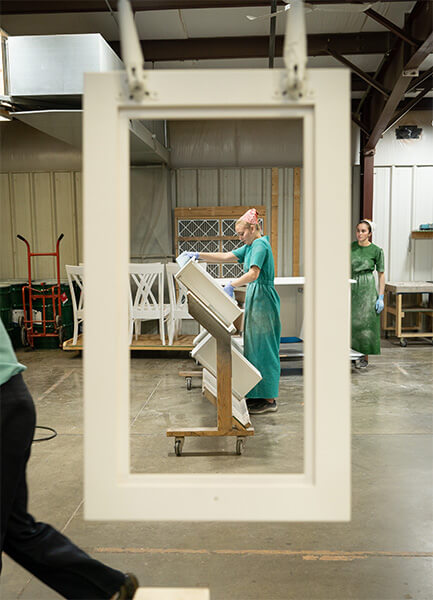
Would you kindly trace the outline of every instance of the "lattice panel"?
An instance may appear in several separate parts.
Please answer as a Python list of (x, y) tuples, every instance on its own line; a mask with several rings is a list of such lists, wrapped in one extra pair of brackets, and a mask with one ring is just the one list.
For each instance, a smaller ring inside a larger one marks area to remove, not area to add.
[(236, 236), (235, 226), (237, 219), (222, 219), (221, 221), (222, 233), (223, 236)]
[[(237, 236), (236, 232), (235, 227), (237, 220), (238, 219), (222, 219), (221, 222), (222, 235), (225, 236)], [(263, 218), (259, 218), (259, 222), (261, 230), (262, 230), (263, 232), (264, 222)]]
[(219, 228), (219, 221), (216, 219), (179, 219), (178, 224), (178, 237), (214, 237), (220, 235)]
[(218, 240), (201, 240), (189, 241), (179, 240), (178, 245), (178, 254), (179, 254), (185, 251), (196, 252), (220, 252), (220, 245)]
[(223, 240), (222, 243), (222, 251), (225, 252), (232, 252), (233, 250), (238, 248), (242, 246), (242, 242), (238, 240)]
[(235, 264), (228, 263), (220, 265), (222, 266), (222, 272), (221, 277), (226, 278), (236, 278), (240, 277), (243, 273), (243, 270), (241, 265), (236, 263), (237, 264)]
[(220, 272), (220, 265), (218, 264), (208, 264), (207, 267), (207, 271), (212, 277), (217, 278), (221, 277)]

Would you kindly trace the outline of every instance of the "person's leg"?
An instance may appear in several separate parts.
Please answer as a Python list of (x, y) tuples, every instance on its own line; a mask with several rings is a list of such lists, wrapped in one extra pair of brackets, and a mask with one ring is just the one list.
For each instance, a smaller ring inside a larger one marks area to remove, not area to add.
[(50, 587), (66, 598), (91, 600), (111, 598), (125, 582), (125, 574), (93, 559), (50, 525), (36, 522), (27, 511), (26, 465), (29, 457), (34, 430), (35, 417), (33, 401), (20, 374), (1, 387), (1, 415), (2, 451), (1, 457), (2, 479), (1, 495), (2, 511), (2, 549), (13, 559)]

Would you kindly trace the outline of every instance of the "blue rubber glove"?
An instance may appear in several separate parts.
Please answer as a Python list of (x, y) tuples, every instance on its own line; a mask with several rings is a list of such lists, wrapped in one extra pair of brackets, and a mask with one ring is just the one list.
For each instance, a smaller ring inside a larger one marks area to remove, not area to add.
[(190, 252), (184, 251), (176, 258), (176, 262), (178, 263), (181, 268), (187, 264), (190, 260), (194, 258), (194, 259), (198, 260), (198, 252)]
[(375, 305), (376, 313), (379, 314), (381, 313), (384, 308), (384, 299), (383, 301), (384, 296), (382, 293), (378, 298)]
[(226, 284), (223, 289), (224, 289), (224, 292), (227, 293), (232, 299), (234, 296), (234, 286), (229, 283), (230, 284)]

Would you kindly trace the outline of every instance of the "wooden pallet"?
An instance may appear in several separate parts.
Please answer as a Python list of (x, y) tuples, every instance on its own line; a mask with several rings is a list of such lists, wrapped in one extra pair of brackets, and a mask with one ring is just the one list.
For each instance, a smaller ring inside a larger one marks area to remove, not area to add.
[[(130, 350), (141, 351), (147, 350), (170, 351), (190, 351), (194, 348), (192, 342), (195, 336), (193, 335), (181, 335), (175, 340), (171, 346), (167, 345), (163, 346), (160, 338), (158, 334), (149, 334), (147, 335), (139, 335), (137, 341), (134, 337), (130, 346)], [(79, 334), (77, 341), (77, 345), (73, 345), (73, 339), (66, 340), (63, 344), (63, 350), (68, 351), (79, 351), (83, 350), (83, 334)]]

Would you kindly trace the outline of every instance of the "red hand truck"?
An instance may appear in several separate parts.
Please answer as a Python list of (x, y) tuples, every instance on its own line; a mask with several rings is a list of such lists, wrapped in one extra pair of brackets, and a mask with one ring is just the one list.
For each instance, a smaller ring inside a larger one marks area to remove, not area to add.
[[(23, 305), (24, 313), (19, 322), (21, 329), (21, 340), (24, 346), (29, 346), (34, 350), (34, 339), (38, 337), (59, 337), (59, 347), (62, 346), (64, 334), (61, 317), (61, 306), (62, 308), (60, 273), (59, 248), (60, 242), (65, 235), (62, 233), (57, 240), (55, 252), (45, 253), (31, 253), (30, 244), (22, 235), (17, 235), (17, 238), (23, 241), (27, 247), (28, 275), (28, 285), (23, 286), (22, 291)], [(39, 289), (32, 287), (31, 258), (35, 256), (52, 256), (56, 257), (57, 284), (50, 286), (41, 285)], [(34, 319), (33, 314), (33, 302), (36, 300), (42, 300), (42, 319)], [(47, 319), (47, 308), (52, 307), (52, 319)], [(35, 329), (35, 325), (43, 329), (39, 330)]]

